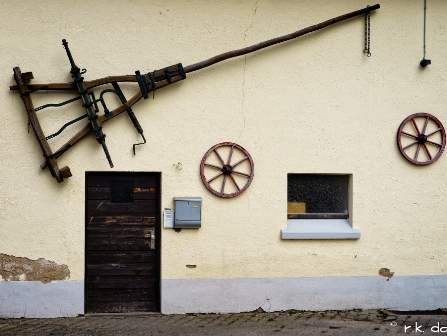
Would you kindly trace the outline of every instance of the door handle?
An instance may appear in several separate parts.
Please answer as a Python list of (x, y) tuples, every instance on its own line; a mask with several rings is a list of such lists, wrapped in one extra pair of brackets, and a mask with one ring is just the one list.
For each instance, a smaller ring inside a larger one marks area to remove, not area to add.
[(150, 230), (150, 239), (151, 237), (150, 249), (155, 249), (155, 237), (154, 230)]

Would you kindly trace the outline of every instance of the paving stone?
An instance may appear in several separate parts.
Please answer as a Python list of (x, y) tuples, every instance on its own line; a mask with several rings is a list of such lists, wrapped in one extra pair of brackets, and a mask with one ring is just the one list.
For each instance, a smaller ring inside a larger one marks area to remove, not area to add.
[(123, 335), (195, 335), (211, 335), (215, 336), (238, 335), (345, 335), (349, 336), (360, 335), (395, 335), (416, 334), (424, 331), (424, 335), (432, 335), (447, 334), (447, 315), (425, 315), (411, 314), (399, 315), (383, 310), (369, 310), (363, 311), (354, 309), (347, 311), (325, 311), (319, 312), (290, 310), (282, 312), (275, 312), (232, 314), (196, 314), (174, 315), (138, 315), (94, 316), (70, 318), (40, 319), (0, 319), (0, 336), (19, 335), (85, 335), (100, 336)]

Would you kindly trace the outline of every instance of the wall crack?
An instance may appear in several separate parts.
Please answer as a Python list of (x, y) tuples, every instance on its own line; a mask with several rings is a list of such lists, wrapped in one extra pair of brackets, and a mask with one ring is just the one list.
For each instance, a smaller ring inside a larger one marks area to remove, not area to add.
[[(238, 140), (242, 134), (245, 129), (246, 121), (244, 110), (245, 94), (245, 85), (246, 71), (247, 57), (245, 54), (244, 59), (244, 70), (243, 74), (242, 93), (242, 104), (241, 108), (243, 116), (243, 127), (237, 139), (238, 142)], [(259, 0), (256, 0), (255, 4), (255, 8), (253, 13), (252, 15), (252, 19), (250, 24), (247, 28), (244, 33), (244, 47), (246, 44), (246, 40), (248, 32), (252, 27), (254, 22), (254, 18), (257, 12)]]

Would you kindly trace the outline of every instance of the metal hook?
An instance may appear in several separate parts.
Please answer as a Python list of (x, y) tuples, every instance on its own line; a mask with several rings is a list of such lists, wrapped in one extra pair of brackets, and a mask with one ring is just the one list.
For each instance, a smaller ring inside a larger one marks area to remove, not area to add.
[(142, 137), (144, 142), (135, 144), (133, 146), (133, 151), (134, 155), (136, 155), (135, 148), (136, 146), (146, 144), (146, 140), (143, 134), (141, 132), (140, 134)]

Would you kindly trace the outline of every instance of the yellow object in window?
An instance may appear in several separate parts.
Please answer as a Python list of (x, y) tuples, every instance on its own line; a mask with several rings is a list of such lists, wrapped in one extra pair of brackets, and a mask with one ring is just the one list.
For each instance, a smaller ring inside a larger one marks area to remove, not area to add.
[(287, 213), (289, 214), (306, 213), (306, 203), (304, 202), (288, 202), (287, 205)]

